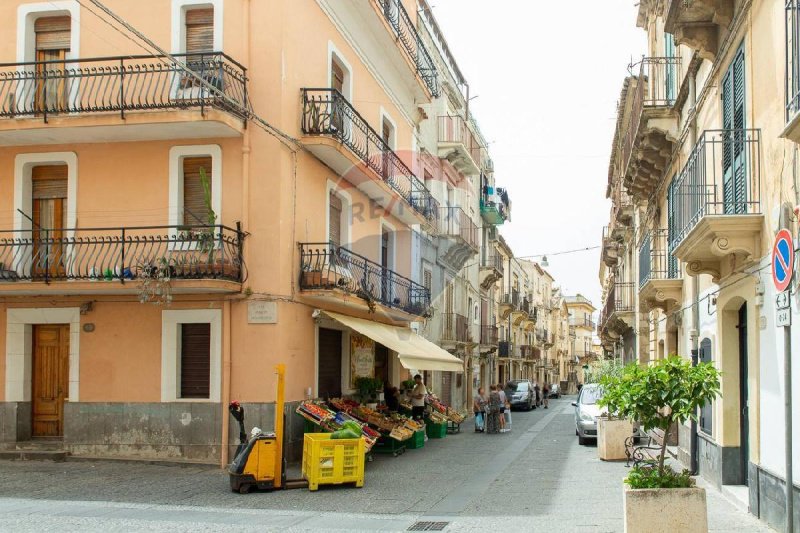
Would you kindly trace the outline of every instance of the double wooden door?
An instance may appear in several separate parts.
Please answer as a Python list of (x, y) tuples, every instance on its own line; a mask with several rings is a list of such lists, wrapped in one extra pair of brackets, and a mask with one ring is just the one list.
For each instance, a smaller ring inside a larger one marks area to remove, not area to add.
[(63, 436), (64, 404), (68, 394), (69, 356), (69, 324), (53, 325), (33, 325), (33, 361), (32, 384), (32, 436), (37, 437), (50, 437)]

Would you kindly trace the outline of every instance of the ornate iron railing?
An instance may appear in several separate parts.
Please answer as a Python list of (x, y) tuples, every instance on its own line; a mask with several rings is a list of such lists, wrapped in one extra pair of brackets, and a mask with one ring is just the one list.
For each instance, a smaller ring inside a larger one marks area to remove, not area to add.
[(423, 286), (385, 267), (347, 249), (330, 243), (300, 243), (300, 287), (304, 290), (339, 290), (356, 295), (370, 302), (376, 302), (384, 306), (402, 310), (408, 313), (421, 316), (427, 312), (430, 305), (430, 291)]
[(672, 253), (703, 217), (710, 215), (736, 215), (760, 213), (760, 129), (730, 129), (726, 130), (706, 130), (698, 140), (679, 175), (675, 178), (668, 191), (674, 207), (674, 231), (670, 231), (668, 249)]
[(785, 35), (786, 57), (785, 72), (786, 94), (786, 121), (791, 121), (800, 110), (800, 3), (796, 0), (787, 0), (785, 7)]
[(483, 269), (492, 269), (502, 273), (504, 272), (503, 257), (496, 249), (492, 248), (485, 251), (481, 259), (480, 268)]
[(668, 231), (664, 229), (656, 229), (644, 234), (639, 249), (639, 286), (640, 290), (649, 280), (681, 279), (681, 267), (676, 257), (668, 252)]
[(495, 345), (499, 342), (498, 334), (498, 330), (497, 326), (493, 325), (481, 325), (480, 341), (481, 345)]
[(367, 167), (380, 176), (383, 181), (403, 198), (415, 210), (434, 223), (439, 213), (439, 205), (425, 186), (370, 125), (337, 90), (328, 88), (303, 88), (302, 132), (307, 135), (325, 135), (332, 136), (350, 149)]
[(466, 316), (456, 313), (444, 313), (442, 316), (442, 323), (443, 327), (442, 336), (442, 340), (460, 342), (465, 343), (471, 341), (468, 322), (468, 318)]
[[(0, 117), (13, 118), (31, 116), (41, 116), (45, 123), (50, 115), (59, 114), (106, 112), (120, 112), (124, 118), (125, 111), (197, 108), (215, 107), (245, 119), (243, 110), (249, 110), (246, 68), (221, 52), (203, 54), (176, 54), (177, 63), (163, 56), (141, 56), (84, 58), (56, 61), (0, 64)], [(193, 76), (187, 73), (189, 69), (216, 90), (210, 90)]]
[(118, 281), (123, 283), (129, 280), (160, 278), (175, 279), (219, 279), (242, 282), (244, 277), (243, 250), (244, 234), (238, 224), (235, 229), (220, 225), (158, 226), (107, 228), (45, 229), (10, 230), (0, 232), (0, 281), (42, 281), (46, 282), (69, 280)]
[[(640, 63), (640, 69), (633, 98), (629, 117), (624, 134), (620, 140), (622, 144), (622, 175), (626, 173), (631, 156), (638, 139), (638, 134), (644, 108), (669, 107), (673, 106), (676, 100), (681, 73), (679, 71), (681, 63), (680, 57), (646, 57)], [(635, 68), (634, 64), (629, 68)]]
[(438, 233), (441, 235), (459, 237), (469, 246), (473, 248), (478, 248), (478, 230), (476, 225), (465, 211), (459, 207), (441, 207), (439, 215)]
[(609, 319), (614, 313), (622, 313), (633, 312), (635, 308), (634, 282), (617, 282), (612, 279), (607, 293), (602, 314), (601, 324)]
[(442, 143), (462, 144), (477, 167), (481, 166), (481, 154), (483, 147), (470, 129), (467, 122), (460, 116), (438, 116), (438, 141)]
[(414, 23), (400, 0), (374, 0), (377, 4), (394, 33), (396, 39), (405, 53), (416, 67), (417, 72), (433, 96), (438, 98), (441, 92), (438, 77), (438, 71), (434, 62), (417, 31)]
[(583, 327), (593, 329), (596, 327), (596, 323), (590, 318), (586, 317), (570, 317), (569, 322), (570, 326), (579, 327)]

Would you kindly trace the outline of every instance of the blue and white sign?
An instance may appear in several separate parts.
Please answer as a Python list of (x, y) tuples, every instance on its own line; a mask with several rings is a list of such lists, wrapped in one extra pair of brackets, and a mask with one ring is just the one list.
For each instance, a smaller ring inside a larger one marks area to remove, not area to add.
[(776, 236), (772, 252), (772, 273), (773, 281), (778, 292), (783, 292), (788, 288), (792, 281), (794, 266), (794, 246), (791, 233), (786, 229), (782, 229)]

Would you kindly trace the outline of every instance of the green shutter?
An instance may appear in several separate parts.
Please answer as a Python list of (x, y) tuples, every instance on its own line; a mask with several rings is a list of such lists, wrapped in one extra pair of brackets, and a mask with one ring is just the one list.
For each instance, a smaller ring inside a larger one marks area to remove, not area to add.
[(723, 79), (722, 91), (723, 139), (723, 148), (722, 171), (723, 177), (723, 201), (725, 214), (739, 214), (748, 212), (747, 195), (746, 149), (747, 145), (745, 110), (745, 72), (744, 51), (740, 47)]
[(673, 105), (675, 101), (677, 92), (676, 75), (675, 63), (670, 59), (675, 57), (675, 47), (673, 34), (665, 33), (665, 55), (666, 59), (665, 86), (665, 98), (667, 105)]

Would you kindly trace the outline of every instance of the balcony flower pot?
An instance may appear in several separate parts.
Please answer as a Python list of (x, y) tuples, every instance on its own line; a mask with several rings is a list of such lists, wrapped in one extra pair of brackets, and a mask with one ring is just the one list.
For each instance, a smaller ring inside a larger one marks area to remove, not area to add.
[(314, 288), (322, 286), (322, 271), (306, 271), (302, 273), (302, 285), (305, 287), (309, 287)]
[(597, 444), (598, 456), (601, 460), (608, 461), (617, 461), (626, 459), (625, 440), (633, 434), (634, 429), (634, 425), (629, 419), (623, 419), (613, 418), (606, 416), (600, 416), (597, 421), (598, 425)]
[(704, 533), (708, 531), (706, 489), (694, 487), (680, 488), (633, 489), (626, 484), (623, 495), (624, 519), (623, 523), (625, 533), (670, 533), (679, 531), (683, 533)]

